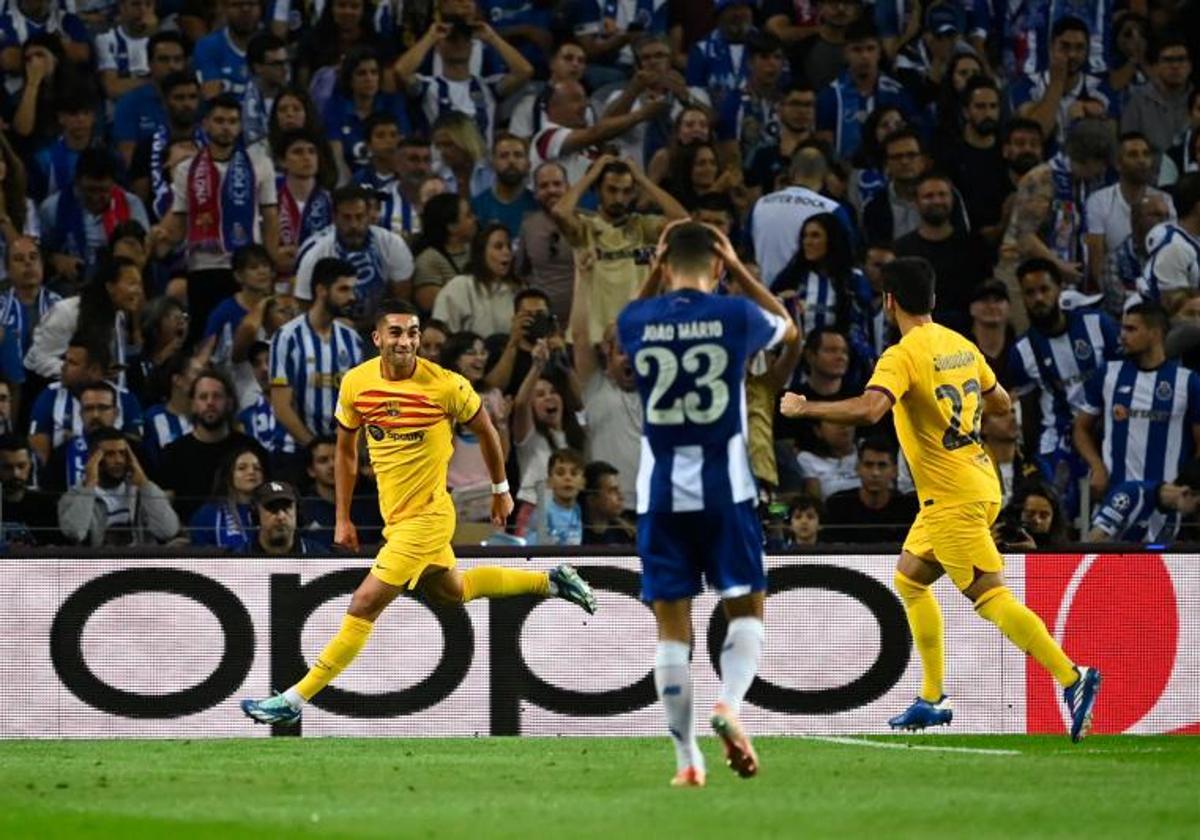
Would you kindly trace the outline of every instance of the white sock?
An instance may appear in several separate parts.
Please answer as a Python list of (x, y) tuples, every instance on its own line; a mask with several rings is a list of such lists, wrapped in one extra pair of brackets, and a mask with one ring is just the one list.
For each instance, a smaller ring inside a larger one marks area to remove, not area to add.
[(293, 710), (299, 710), (305, 705), (306, 701), (293, 686), (285, 691), (282, 695), (285, 700)]
[(659, 641), (656, 648), (655, 685), (665, 713), (669, 732), (676, 752), (678, 770), (691, 766), (704, 770), (704, 762), (695, 736), (691, 673), (690, 668), (690, 647), (687, 643), (676, 641)]
[(735, 714), (739, 714), (742, 700), (749, 689), (756, 675), (765, 635), (762, 619), (747, 617), (732, 619), (729, 624), (720, 659), (722, 679), (720, 700), (729, 705)]

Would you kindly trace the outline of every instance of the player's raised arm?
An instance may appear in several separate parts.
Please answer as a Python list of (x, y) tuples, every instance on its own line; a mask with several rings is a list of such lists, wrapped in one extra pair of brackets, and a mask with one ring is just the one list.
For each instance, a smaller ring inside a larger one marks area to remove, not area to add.
[(491, 524), (497, 528), (503, 528), (514, 507), (505, 472), (505, 456), (499, 435), (494, 426), (487, 411), (482, 406), (472, 419), (465, 425), (478, 438), (482, 455), (489, 474), (492, 486), (491, 515)]
[(829, 402), (814, 402), (801, 395), (790, 392), (784, 394), (781, 401), (781, 412), (785, 417), (794, 418), (802, 417), (829, 421), (845, 425), (873, 425), (881, 420), (891, 408), (893, 403), (892, 398), (881, 390), (871, 388), (859, 396), (844, 400)]
[(335, 523), (334, 544), (356, 551), (359, 547), (357, 532), (350, 515), (352, 499), (358, 472), (358, 444), (359, 430), (347, 428), (339, 423), (337, 427), (337, 439), (334, 464), (335, 492)]

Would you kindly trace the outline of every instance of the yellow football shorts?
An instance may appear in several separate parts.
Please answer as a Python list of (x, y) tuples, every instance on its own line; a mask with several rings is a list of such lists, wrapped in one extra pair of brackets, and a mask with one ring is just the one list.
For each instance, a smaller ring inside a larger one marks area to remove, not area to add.
[(453, 569), (457, 562), (451, 546), (455, 525), (454, 517), (436, 513), (416, 516), (386, 527), (384, 531), (385, 544), (381, 548), (370, 572), (389, 585), (411, 589), (415, 588), (426, 569), (431, 566)]
[(961, 591), (969, 587), (976, 577), (976, 570), (982, 573), (1003, 571), (1003, 559), (996, 546), (990, 530), (1000, 510), (1000, 503), (979, 501), (946, 506), (936, 504), (922, 508), (910, 529), (902, 549), (941, 566)]

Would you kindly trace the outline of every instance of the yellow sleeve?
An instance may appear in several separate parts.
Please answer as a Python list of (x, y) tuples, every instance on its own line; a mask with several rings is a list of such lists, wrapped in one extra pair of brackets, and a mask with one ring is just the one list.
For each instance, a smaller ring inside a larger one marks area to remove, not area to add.
[(360, 389), (358, 385), (359, 378), (352, 370), (343, 378), (339, 388), (338, 398), (334, 418), (336, 422), (348, 429), (357, 429), (362, 425), (361, 416), (354, 404)]
[(994, 390), (997, 384), (997, 377), (990, 367), (983, 355), (979, 353), (979, 372), (978, 372), (982, 393), (986, 394)]
[(899, 401), (911, 386), (911, 378), (909, 364), (899, 344), (889, 347), (879, 359), (872, 376), (865, 389), (880, 390), (890, 397), (894, 403)]
[(459, 423), (464, 424), (472, 420), (481, 408), (482, 401), (480, 396), (466, 379), (457, 373), (447, 372), (443, 403), (448, 415)]

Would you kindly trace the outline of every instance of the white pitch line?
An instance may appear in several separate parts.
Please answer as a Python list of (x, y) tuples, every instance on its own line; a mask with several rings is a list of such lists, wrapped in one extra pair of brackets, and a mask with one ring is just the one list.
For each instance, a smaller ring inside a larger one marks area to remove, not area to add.
[(804, 739), (836, 744), (871, 747), (885, 749), (931, 751), (988, 755), (1000, 755), (1009, 756), (1023, 754), (1017, 750), (947, 746), (923, 745), (914, 745), (847, 737), (808, 735), (801, 735)]

